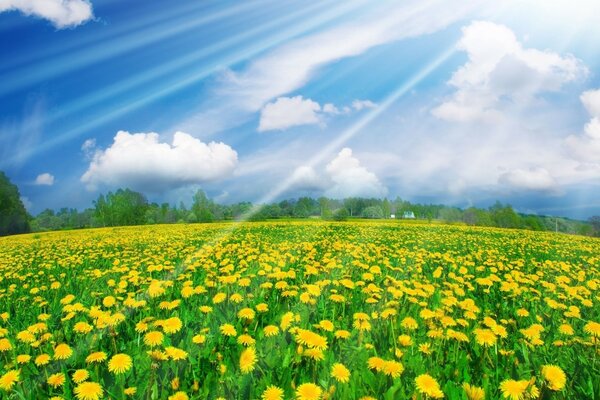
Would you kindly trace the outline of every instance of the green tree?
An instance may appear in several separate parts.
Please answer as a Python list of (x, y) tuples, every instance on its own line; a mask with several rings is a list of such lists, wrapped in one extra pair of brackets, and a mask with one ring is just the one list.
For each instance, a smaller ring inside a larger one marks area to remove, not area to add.
[(119, 189), (115, 192), (109, 192), (106, 196), (100, 195), (98, 199), (94, 202), (95, 210), (94, 215), (100, 226), (140, 225), (146, 223), (146, 213), (149, 207), (146, 197), (142, 194), (128, 189)]
[(17, 186), (11, 183), (9, 179), (4, 173), (0, 171), (0, 236), (30, 232), (29, 216), (21, 200)]
[(365, 208), (362, 212), (362, 216), (366, 218), (373, 219), (379, 219), (383, 218), (383, 212), (381, 207), (379, 206), (370, 206)]

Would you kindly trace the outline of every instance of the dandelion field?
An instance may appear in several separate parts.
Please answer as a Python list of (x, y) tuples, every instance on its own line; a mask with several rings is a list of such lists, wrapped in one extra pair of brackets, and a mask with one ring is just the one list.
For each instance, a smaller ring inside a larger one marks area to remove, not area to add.
[(498, 399), (600, 399), (600, 243), (599, 239), (543, 233), (456, 226), (366, 222), (335, 223), (307, 221), (230, 224), (143, 226), (60, 232), (0, 238), (0, 398), (5, 399), (263, 399)]

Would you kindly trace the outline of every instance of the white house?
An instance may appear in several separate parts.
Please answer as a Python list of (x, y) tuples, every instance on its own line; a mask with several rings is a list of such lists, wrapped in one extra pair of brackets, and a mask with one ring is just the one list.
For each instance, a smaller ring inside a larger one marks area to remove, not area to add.
[(413, 211), (405, 211), (403, 214), (402, 218), (405, 219), (414, 219), (416, 218)]

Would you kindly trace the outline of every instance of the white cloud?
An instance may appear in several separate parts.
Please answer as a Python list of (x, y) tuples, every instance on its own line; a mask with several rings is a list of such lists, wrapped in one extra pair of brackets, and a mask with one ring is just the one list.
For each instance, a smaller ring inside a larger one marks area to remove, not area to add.
[(53, 185), (55, 180), (54, 176), (49, 173), (42, 173), (36, 177), (34, 184), (37, 185), (44, 185), (51, 186)]
[(16, 10), (21, 12), (26, 15), (31, 15), (49, 20), (58, 28), (65, 28), (79, 25), (93, 17), (93, 12), (91, 3), (86, 0), (0, 0), (0, 12)]
[(523, 107), (541, 93), (558, 91), (566, 84), (585, 76), (588, 71), (581, 61), (570, 55), (562, 56), (553, 52), (524, 48), (510, 29), (502, 25), (484, 21), (477, 21), (463, 28), (463, 35), (457, 48), (466, 51), (468, 58), (468, 62), (456, 70), (448, 83), (457, 89), (448, 100), (432, 110), (433, 115), (441, 119), (455, 121), (475, 121), (498, 122), (502, 117), (502, 109), (508, 107)]
[(361, 165), (359, 160), (354, 157), (350, 148), (344, 148), (338, 154), (326, 167), (326, 171), (333, 184), (326, 192), (326, 196), (334, 198), (342, 198), (356, 196), (369, 197), (367, 196), (380, 197), (387, 195), (387, 189), (379, 180), (375, 174), (369, 171)]
[(321, 107), (318, 103), (310, 99), (305, 99), (301, 96), (293, 97), (280, 97), (275, 101), (264, 106), (261, 113), (258, 131), (262, 132), (272, 130), (284, 130), (294, 126), (313, 124), (319, 124), (321, 121), (319, 114)]
[(293, 171), (292, 178), (292, 188), (298, 190), (317, 191), (324, 190), (328, 184), (327, 180), (316, 172), (315, 169), (309, 166), (300, 166)]
[(360, 111), (364, 109), (376, 107), (376, 104), (369, 100), (354, 100), (351, 107), (345, 106), (341, 109), (331, 103), (327, 103), (322, 106), (311, 99), (305, 99), (301, 96), (293, 97), (279, 97), (273, 102), (266, 104), (261, 111), (258, 130), (260, 132), (272, 130), (284, 130), (296, 126), (317, 124), (323, 126), (325, 125), (325, 115), (346, 115), (352, 113), (352, 108), (357, 111)]
[(432, 33), (444, 28), (470, 13), (478, 6), (485, 4), (482, 0), (457, 0), (449, 8), (443, 0), (408, 0), (401, 3), (392, 3), (374, 7), (368, 12), (348, 23), (290, 41), (249, 64), (247, 68), (241, 71), (228, 71), (224, 73), (215, 90), (216, 97), (208, 101), (200, 112), (178, 126), (182, 129), (195, 128), (199, 126), (208, 127), (212, 132), (222, 130), (244, 121), (244, 117), (262, 109), (264, 105), (274, 99), (292, 92), (302, 87), (317, 74), (322, 67), (345, 58), (357, 56), (374, 47), (390, 42)]
[(538, 168), (522, 169), (514, 169), (504, 173), (499, 177), (498, 182), (516, 189), (538, 191), (555, 191), (557, 188), (557, 183), (547, 170), (543, 168), (537, 167)]
[(372, 108), (376, 108), (377, 104), (369, 100), (358, 100), (358, 99), (353, 101), (352, 106), (355, 110), (360, 111), (364, 109)]
[(571, 156), (582, 164), (578, 169), (587, 171), (600, 169), (600, 89), (585, 91), (579, 98), (591, 116), (590, 121), (585, 125), (583, 134), (579, 135), (571, 135), (566, 138), (565, 142)]
[(96, 152), (81, 180), (91, 191), (102, 184), (113, 187), (122, 186), (145, 191), (161, 191), (192, 184), (197, 184), (215, 180), (229, 176), (237, 165), (237, 153), (229, 146), (223, 143), (211, 142), (207, 144), (184, 132), (176, 132), (173, 137), (172, 144), (160, 142), (158, 133), (131, 133), (124, 131), (119, 131), (114, 138), (113, 144), (108, 148)]

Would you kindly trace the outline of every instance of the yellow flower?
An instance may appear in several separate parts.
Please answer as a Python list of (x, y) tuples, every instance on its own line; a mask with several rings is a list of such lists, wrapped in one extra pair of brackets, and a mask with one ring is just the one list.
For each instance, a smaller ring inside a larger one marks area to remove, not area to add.
[(106, 353), (102, 352), (96, 352), (92, 353), (86, 357), (86, 363), (99, 363), (104, 361), (108, 358), (107, 357)]
[(595, 321), (590, 321), (585, 325), (583, 329), (584, 331), (592, 336), (596, 337), (600, 337), (600, 323), (594, 322)]
[(419, 392), (428, 396), (435, 399), (443, 398), (444, 395), (440, 388), (438, 382), (434, 378), (427, 374), (423, 374), (418, 376), (415, 380), (416, 387)]
[(126, 354), (121, 353), (113, 356), (110, 360), (108, 364), (108, 370), (115, 374), (121, 374), (126, 372), (130, 370), (132, 366), (132, 358)]
[(368, 368), (376, 371), (379, 372), (383, 371), (386, 361), (378, 357), (372, 357), (368, 359)]
[(64, 374), (62, 373), (57, 373), (48, 377), (47, 381), (48, 385), (52, 386), (52, 387), (56, 388), (63, 385), (66, 379)]
[(164, 336), (161, 332), (157, 331), (153, 331), (146, 333), (144, 336), (144, 342), (147, 346), (152, 347), (158, 346), (158, 345), (162, 344), (164, 337)]
[(399, 344), (406, 347), (412, 345), (412, 339), (410, 336), (403, 334), (398, 337), (398, 340)]
[(257, 359), (256, 351), (251, 346), (242, 352), (240, 356), (239, 363), (241, 372), (244, 374), (248, 373), (254, 370)]
[(255, 315), (255, 311), (253, 309), (249, 308), (242, 308), (238, 313), (238, 318), (243, 319), (250, 320), (254, 319)]
[(332, 367), (331, 372), (331, 376), (339, 382), (345, 383), (349, 382), (350, 376), (350, 372), (343, 364), (339, 363), (335, 363)]
[(251, 346), (255, 344), (256, 340), (249, 335), (247, 334), (241, 334), (237, 339), (238, 344), (241, 344), (245, 346)]
[(484, 389), (470, 384), (465, 382), (464, 384), (463, 382), (463, 388), (466, 394), (468, 400), (484, 400), (485, 398), (485, 394)]
[(475, 338), (476, 342), (480, 345), (486, 347), (493, 346), (497, 341), (497, 337), (492, 330), (488, 329), (474, 329)]
[(295, 338), (297, 343), (313, 348), (321, 350), (327, 350), (327, 339), (324, 337), (311, 331), (302, 329), (297, 330)]
[(382, 371), (384, 374), (389, 376), (393, 378), (396, 378), (400, 376), (404, 370), (402, 363), (395, 361), (385, 361), (383, 365)]
[(196, 335), (192, 338), (192, 342), (196, 344), (201, 344), (205, 343), (206, 339), (206, 336), (201, 334), (197, 335)]
[(542, 368), (542, 374), (544, 378), (548, 383), (549, 388), (554, 391), (558, 391), (562, 390), (565, 386), (566, 382), (566, 376), (564, 372), (560, 367), (553, 365), (544, 365)]
[(222, 335), (223, 334), (225, 336), (237, 336), (237, 332), (234, 326), (226, 323), (226, 324), (221, 325), (219, 329)]
[(18, 364), (24, 364), (28, 363), (31, 359), (31, 356), (29, 355), (23, 354), (16, 356), (16, 360)]
[(500, 385), (500, 389), (504, 398), (507, 398), (511, 400), (521, 400), (523, 397), (526, 390), (529, 385), (529, 381), (525, 380), (521, 380), (517, 381), (511, 379), (502, 381)]
[(273, 325), (269, 325), (263, 328), (263, 332), (266, 337), (270, 337), (275, 336), (279, 333), (279, 329), (277, 326)]
[(37, 366), (41, 366), (46, 365), (48, 364), (50, 360), (50, 356), (46, 354), (42, 354), (38, 356), (37, 356), (34, 362)]
[(184, 392), (182, 391), (180, 391), (168, 397), (168, 400), (187, 400), (189, 399), (188, 395)]
[(169, 346), (165, 348), (165, 352), (169, 358), (170, 358), (175, 361), (183, 360), (183, 359), (187, 358), (188, 354), (187, 352), (181, 349), (171, 346)]
[(128, 396), (132, 396), (136, 394), (137, 392), (137, 388), (135, 387), (127, 387), (129, 388), (125, 388), (123, 392), (124, 392), (124, 394)]
[(339, 339), (348, 339), (350, 336), (351, 335), (349, 331), (345, 330), (337, 330), (334, 334), (335, 337)]
[(272, 386), (267, 387), (261, 396), (261, 400), (283, 400), (284, 391), (280, 388), (276, 386)]
[(15, 383), (19, 382), (20, 376), (20, 371), (18, 370), (10, 370), (0, 377), (0, 389), (4, 390), (5, 391), (10, 391), (14, 385)]
[(163, 321), (163, 322), (162, 326), (163, 330), (166, 334), (170, 334), (178, 332), (182, 327), (182, 321), (177, 317), (173, 317)]
[(306, 383), (299, 385), (296, 389), (296, 396), (297, 400), (317, 400), (321, 399), (322, 393), (322, 389), (318, 386), (312, 383)]
[(74, 332), (82, 334), (86, 334), (90, 332), (93, 328), (91, 325), (85, 322), (78, 322), (74, 325), (73, 330)]
[(54, 359), (57, 360), (63, 360), (67, 359), (71, 357), (73, 353), (73, 351), (69, 345), (64, 343), (57, 345), (54, 349)]
[(8, 339), (4, 338), (3, 338), (1, 339), (0, 340), (0, 352), (4, 352), (8, 351), (12, 349), (12, 345)]
[(89, 377), (89, 373), (87, 370), (83, 369), (77, 369), (72, 375), (72, 380), (76, 383), (80, 383), (88, 379)]
[(103, 390), (100, 384), (93, 382), (83, 382), (75, 387), (74, 391), (78, 400), (97, 400), (103, 398)]
[(416, 320), (410, 317), (406, 317), (402, 320), (401, 325), (402, 327), (408, 330), (414, 330), (418, 328), (418, 324)]

